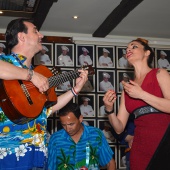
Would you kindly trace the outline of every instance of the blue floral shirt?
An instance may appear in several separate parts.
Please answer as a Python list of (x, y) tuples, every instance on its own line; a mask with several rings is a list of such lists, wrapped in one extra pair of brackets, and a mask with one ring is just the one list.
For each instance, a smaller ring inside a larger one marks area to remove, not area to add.
[[(22, 125), (16, 124), (11, 121), (5, 114), (2, 109), (1, 107), (0, 109), (0, 170), (27, 170), (32, 168), (33, 167), (44, 167), (44, 165), (46, 161), (47, 154), (46, 139), (46, 133), (47, 117), (50, 116), (46, 113), (49, 113), (47, 109), (42, 107), (42, 111), (40, 115), (35, 119), (29, 122)], [(19, 67), (23, 67), (22, 63), (26, 58), (22, 57), (19, 54), (17, 60), (13, 55), (3, 56), (1, 54), (0, 58), (1, 60), (6, 61)], [(22, 100), (21, 103), (22, 105)]]
[[(82, 125), (84, 126), (84, 130), (82, 135), (80, 139), (77, 144), (71, 138), (64, 129), (58, 131), (53, 134), (52, 133), (48, 147), (48, 166), (49, 170), (78, 170), (81, 168), (86, 167), (90, 170), (99, 170), (99, 166), (104, 166), (108, 164), (113, 157), (113, 152), (100, 129), (90, 126)], [(87, 149), (87, 147), (89, 147), (89, 151)], [(89, 158), (88, 156), (88, 152), (89, 152)]]

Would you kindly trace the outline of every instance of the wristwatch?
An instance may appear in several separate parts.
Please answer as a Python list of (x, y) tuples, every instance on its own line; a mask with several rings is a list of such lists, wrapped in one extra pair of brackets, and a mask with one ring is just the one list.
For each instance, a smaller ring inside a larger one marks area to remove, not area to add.
[(114, 112), (114, 108), (112, 111), (107, 111), (106, 108), (104, 109), (106, 114), (109, 115), (113, 113)]

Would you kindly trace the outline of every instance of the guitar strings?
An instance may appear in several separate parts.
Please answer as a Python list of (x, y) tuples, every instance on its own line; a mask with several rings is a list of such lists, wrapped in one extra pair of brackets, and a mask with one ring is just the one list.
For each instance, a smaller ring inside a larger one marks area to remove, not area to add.
[[(79, 74), (78, 70), (74, 70), (76, 71), (72, 71), (65, 73), (60, 74), (56, 76), (53, 76), (49, 78), (48, 77), (49, 85), (50, 88), (54, 86), (57, 86), (67, 81), (70, 81), (78, 77), (79, 77), (80, 73)], [(25, 82), (27, 83), (23, 83), (23, 84), (26, 88), (30, 90), (30, 89), (35, 88), (34, 84), (33, 84), (30, 82)]]

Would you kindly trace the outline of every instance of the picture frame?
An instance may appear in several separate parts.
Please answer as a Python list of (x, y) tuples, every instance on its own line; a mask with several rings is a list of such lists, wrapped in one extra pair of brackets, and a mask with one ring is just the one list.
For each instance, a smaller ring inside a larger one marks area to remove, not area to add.
[(105, 136), (108, 143), (116, 143), (116, 139), (112, 130), (113, 130), (113, 129), (109, 121), (107, 120), (109, 119), (100, 119), (102, 120), (98, 120), (98, 128), (101, 129), (104, 135)]
[[(91, 65), (94, 67), (95, 65), (94, 50), (94, 45), (88, 45), (76, 44), (76, 66)], [(83, 54), (83, 51), (87, 51), (87, 57), (85, 58)]]
[(133, 69), (133, 68), (128, 62), (125, 56), (126, 52), (126, 48), (128, 47), (122, 46), (117, 46), (116, 49), (116, 56), (117, 64), (117, 68), (126, 69)]
[[(110, 145), (110, 146), (112, 150), (114, 153), (113, 157), (115, 160), (116, 163), (117, 161), (117, 145), (111, 144)], [(117, 166), (116, 165), (116, 167), (117, 167)]]
[[(7, 47), (6, 41), (0, 40), (0, 43), (3, 47), (4, 44), (5, 48), (4, 47), (2, 53), (0, 51), (0, 54), (4, 54), (6, 55), (10, 53), (10, 51)], [(1, 44), (1, 43), (2, 43), (3, 44)]]
[(64, 128), (62, 126), (59, 118), (58, 118), (56, 119), (55, 120), (55, 127), (54, 131), (56, 132)]
[[(114, 90), (116, 89), (115, 84), (115, 70), (97, 70), (97, 78), (98, 82), (97, 87), (98, 92), (105, 92), (110, 89)], [(104, 79), (106, 78), (107, 80)]]
[(96, 104), (95, 99), (95, 95), (93, 94), (79, 94), (79, 95), (76, 99), (78, 100), (76, 100), (80, 107), (81, 114), (82, 114), (84, 118), (87, 117), (95, 117), (96, 113), (95, 102)]
[[(57, 111), (53, 113), (53, 117), (55, 118), (59, 118), (58, 114), (60, 111), (61, 110), (57, 110)], [(64, 91), (55, 91), (57, 96), (57, 98), (61, 95), (65, 93)], [(69, 103), (76, 103), (76, 100), (74, 96), (70, 101)]]
[[(74, 52), (74, 44), (65, 44), (55, 43), (55, 66), (70, 67), (74, 67), (74, 60), (75, 58), (74, 55), (75, 57)], [(64, 51), (66, 52), (63, 52)]]
[(118, 148), (118, 161), (119, 169), (121, 169), (125, 170), (126, 168), (126, 157), (125, 150), (126, 146), (124, 145), (119, 145)]
[(50, 134), (50, 135), (54, 133), (53, 124), (54, 126), (53, 121), (53, 119), (52, 118), (48, 118), (47, 121), (47, 130)]
[(34, 63), (33, 61), (34, 65), (42, 65), (49, 66), (53, 66), (53, 57), (54, 59), (53, 54), (53, 50), (54, 52), (53, 47), (53, 43), (42, 43), (43, 49), (47, 50), (49, 50), (44, 53), (46, 54), (42, 53), (41, 52), (41, 51), (36, 54), (33, 59)]
[(117, 97), (117, 112), (118, 112), (120, 104), (121, 99), (121, 95), (118, 94)]
[(106, 67), (107, 68), (115, 68), (115, 46), (96, 46), (96, 57), (97, 67), (100, 68)]
[[(170, 70), (170, 49), (164, 48), (155, 48), (156, 62), (156, 68), (164, 68), (168, 70)], [(161, 55), (163, 57), (161, 54), (165, 55), (164, 58), (161, 59)]]
[[(104, 108), (105, 108), (103, 100), (104, 94), (98, 94), (97, 97), (98, 101), (97, 99), (98, 103), (97, 111), (98, 109), (97, 113), (97, 117), (98, 117), (101, 118), (99, 117), (103, 118), (103, 117), (107, 118), (109, 116), (105, 113)], [(118, 102), (115, 102), (114, 105), (114, 109), (116, 112), (116, 103)]]
[(90, 75), (89, 74), (88, 79), (83, 87), (80, 92), (84, 93), (85, 92), (90, 93), (91, 92), (95, 92), (95, 75)]
[[(72, 68), (73, 69), (69, 68), (60, 68), (60, 66), (58, 66), (59, 68), (59, 72), (58, 76), (62, 74), (63, 76), (61, 76), (61, 78), (57, 81), (61, 82), (64, 81), (64, 82), (55, 88), (55, 91), (66, 91), (70, 90), (73, 86), (74, 83), (75, 85), (75, 79), (70, 80), (66, 81), (65, 82), (66, 78), (69, 79), (71, 79), (69, 75), (72, 74), (73, 73), (74, 75), (74, 69)], [(65, 75), (64, 74), (68, 75), (69, 76), (64, 76)]]
[(88, 119), (85, 117), (83, 118), (83, 122), (86, 126), (87, 125), (91, 126), (96, 127), (96, 120), (94, 119)]
[(117, 73), (117, 90), (120, 94), (122, 92), (123, 88), (123, 86), (121, 82), (122, 80), (126, 81), (126, 77), (127, 77), (132, 80), (134, 79), (134, 72), (133, 71), (125, 70), (118, 70)]

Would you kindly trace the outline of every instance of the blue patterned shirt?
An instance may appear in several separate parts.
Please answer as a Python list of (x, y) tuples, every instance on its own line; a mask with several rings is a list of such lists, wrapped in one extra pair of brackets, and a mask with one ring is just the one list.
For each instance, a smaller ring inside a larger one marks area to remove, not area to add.
[[(82, 135), (80, 139), (77, 144), (71, 138), (64, 129), (60, 130), (52, 135), (48, 146), (48, 166), (49, 170), (61, 170), (65, 169), (74, 170), (78, 170), (83, 167), (88, 167), (89, 170), (99, 170), (99, 165), (104, 166), (108, 164), (113, 157), (113, 152), (100, 129), (90, 126), (82, 125), (84, 126), (84, 130)], [(89, 159), (87, 159), (88, 158), (87, 149), (88, 145), (90, 149), (89, 154)], [(90, 161), (87, 165), (88, 160)]]
[[(44, 167), (44, 164), (46, 160), (47, 151), (46, 142), (46, 133), (47, 117), (49, 116), (47, 113), (47, 109), (42, 107), (42, 111), (40, 115), (35, 119), (29, 122), (22, 125), (16, 124), (11, 121), (5, 114), (2, 109), (1, 107), (0, 109), (0, 170), (26, 170), (31, 169), (34, 167)], [(22, 63), (25, 58), (24, 58), (20, 55), (19, 55), (17, 60), (13, 55), (4, 56), (0, 55), (0, 60), (6, 61), (19, 67), (23, 67)], [(22, 102), (21, 100), (21, 104), (22, 106)]]

